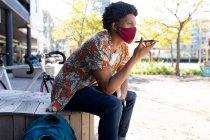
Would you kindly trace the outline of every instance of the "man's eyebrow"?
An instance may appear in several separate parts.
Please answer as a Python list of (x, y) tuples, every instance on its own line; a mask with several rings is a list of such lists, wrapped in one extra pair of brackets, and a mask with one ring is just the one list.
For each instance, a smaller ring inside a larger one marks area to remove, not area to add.
[(136, 23), (132, 21), (128, 21), (128, 23), (133, 24), (131, 23)]
[(136, 24), (136, 22), (132, 21), (128, 21), (128, 24)]

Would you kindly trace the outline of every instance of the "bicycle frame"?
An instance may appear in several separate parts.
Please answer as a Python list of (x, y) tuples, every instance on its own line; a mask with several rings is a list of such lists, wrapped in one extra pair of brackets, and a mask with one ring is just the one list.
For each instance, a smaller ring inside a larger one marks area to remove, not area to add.
[(26, 91), (31, 90), (32, 87), (35, 83), (39, 77), (42, 73), (46, 73), (45, 67), (44, 67), (43, 63), (38, 63), (40, 64), (40, 68), (39, 69), (36, 73), (31, 81), (25, 89)]
[[(18, 69), (25, 68), (29, 68), (29, 66), (27, 65), (22, 65), (10, 66), (6, 66), (2, 65), (1, 67), (0, 65), (0, 80), (4, 79), (3, 78), (4, 75), (5, 77), (7, 86), (6, 84), (7, 87), (8, 85), (8, 90), (13, 90), (10, 82), (9, 79), (8, 75), (6, 70)], [(43, 64), (39, 63), (39, 67), (38, 65), (39, 70), (38, 70), (33, 78), (30, 83), (26, 86), (25, 91), (27, 91), (31, 90), (32, 87), (35, 83), (39, 77), (42, 73), (46, 72), (45, 67), (44, 68)], [(37, 68), (36, 66), (35, 68)]]
[[(46, 83), (49, 79), (52, 86), (52, 81), (50, 80), (54, 80), (51, 76), (46, 73), (45, 66), (44, 62), (42, 62), (42, 56), (40, 55), (29, 57), (31, 58), (25, 57), (25, 62), (29, 65), (21, 65), (9, 66), (5, 66), (3, 65), (3, 61), (1, 59), (2, 56), (1, 55), (8, 55), (8, 53), (0, 53), (0, 81), (4, 84), (2, 81), (4, 75), (6, 79), (7, 88), (10, 90), (13, 90), (11, 84), (6, 70), (18, 69), (23, 68), (30, 68), (30, 71), (27, 71), (27, 74), (32, 74), (34, 70), (33, 66), (30, 61), (36, 59), (38, 63), (39, 64), (34, 66), (39, 66), (34, 68), (38, 68), (38, 70), (33, 77), (33, 78), (30, 83), (26, 86), (25, 91), (27, 91), (31, 90), (32, 87), (40, 76), (42, 73), (43, 75), (43, 82), (48, 93), (49, 91)], [(63, 63), (67, 60), (66, 59), (65, 55), (61, 52), (57, 51), (54, 51), (47, 54), (46, 53), (44, 58), (51, 57), (53, 55), (57, 54), (62, 56), (63, 57), (63, 61), (59, 62), (59, 64), (65, 64)], [(5, 89), (5, 86), (4, 87)]]

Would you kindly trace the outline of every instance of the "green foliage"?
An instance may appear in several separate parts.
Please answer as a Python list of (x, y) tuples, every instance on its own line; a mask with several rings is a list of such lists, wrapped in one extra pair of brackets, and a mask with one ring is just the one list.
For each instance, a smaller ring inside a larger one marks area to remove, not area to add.
[[(158, 63), (150, 62), (152, 63), (146, 62), (140, 62), (136, 64), (133, 68), (131, 72), (131, 74), (135, 74), (152, 75), (175, 75), (175, 71), (173, 67), (169, 66), (165, 66), (161, 64), (163, 63)], [(181, 69), (180, 72), (182, 76), (187, 76), (200, 75), (200, 70), (190, 69), (191, 70), (187, 69)]]
[(200, 70), (185, 70), (181, 69), (180, 72), (182, 76), (189, 76), (200, 75)]
[[(178, 30), (179, 25), (178, 22), (173, 22), (167, 25), (167, 20), (163, 19), (154, 19), (143, 17), (142, 18), (143, 20), (137, 25), (138, 29), (137, 36), (141, 36), (145, 38), (146, 39), (155, 39), (159, 40), (158, 44), (154, 47), (157, 48), (169, 48), (169, 47), (171, 44), (171, 42), (175, 42), (177, 36)], [(189, 22), (183, 29), (183, 30), (181, 34), (180, 43), (182, 43), (188, 46), (190, 45), (191, 37), (191, 32), (192, 22)], [(169, 27), (174, 27), (172, 28)], [(142, 28), (143, 27), (145, 28)]]
[(54, 29), (53, 34), (53, 38), (56, 40), (67, 39), (67, 41), (73, 41), (77, 42), (77, 46), (79, 46), (86, 40), (92, 36), (97, 32), (101, 30), (102, 30), (102, 20), (101, 16), (97, 13), (88, 14), (88, 2), (90, 1), (82, 0), (74, 0), (71, 9), (71, 18), (61, 21), (60, 25), (59, 27)]

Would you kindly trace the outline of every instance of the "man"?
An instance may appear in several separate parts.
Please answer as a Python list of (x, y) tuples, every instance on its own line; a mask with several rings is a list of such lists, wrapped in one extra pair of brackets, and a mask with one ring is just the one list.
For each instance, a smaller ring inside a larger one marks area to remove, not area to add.
[(64, 108), (67, 108), (73, 111), (82, 111), (91, 113), (99, 116), (100, 118), (98, 134), (99, 132), (99, 140), (110, 140), (125, 139), (128, 129), (132, 113), (136, 98), (136, 94), (132, 91), (128, 91), (128, 76), (131, 69), (139, 59), (150, 51), (154, 44), (154, 43), (147, 47), (143, 41), (143, 37), (140, 43), (135, 49), (133, 55), (129, 58), (128, 48), (127, 44), (132, 42), (136, 33), (136, 21), (137, 11), (134, 6), (123, 2), (117, 2), (109, 5), (105, 10), (103, 17), (103, 26), (106, 31), (99, 32), (94, 36), (88, 40), (76, 51), (70, 56), (56, 77), (54, 86), (52, 92), (52, 103), (48, 110), (53, 111), (60, 111)]

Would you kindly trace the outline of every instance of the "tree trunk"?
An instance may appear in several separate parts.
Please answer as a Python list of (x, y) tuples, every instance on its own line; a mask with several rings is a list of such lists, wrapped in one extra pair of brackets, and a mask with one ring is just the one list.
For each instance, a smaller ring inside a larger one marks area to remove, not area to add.
[(150, 50), (149, 55), (149, 60), (151, 63), (152, 59), (152, 54)]
[(78, 47), (80, 47), (81, 46), (84, 39), (83, 35), (84, 37), (83, 32), (83, 31), (85, 23), (86, 13), (87, 13), (87, 9), (89, 2), (89, 0), (87, 0), (86, 6), (85, 9), (84, 14), (82, 19), (81, 30), (79, 34), (79, 38), (80, 36), (78, 43)]
[(170, 47), (171, 59), (172, 67), (174, 67), (173, 54), (173, 46), (171, 41)]
[(202, 57), (201, 48), (201, 44), (199, 42), (198, 55), (198, 63), (200, 66), (201, 62), (201, 58), (202, 60), (201, 55)]
[(176, 64), (176, 69), (175, 67), (176, 75), (179, 76), (180, 76), (180, 70), (179, 66), (180, 62), (180, 36), (182, 28), (182, 25), (180, 25), (180, 26), (177, 37), (176, 43), (177, 47), (177, 51)]

